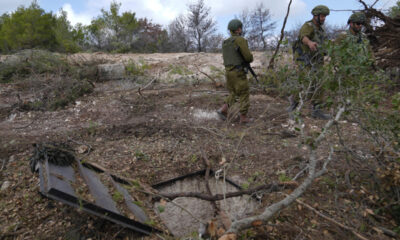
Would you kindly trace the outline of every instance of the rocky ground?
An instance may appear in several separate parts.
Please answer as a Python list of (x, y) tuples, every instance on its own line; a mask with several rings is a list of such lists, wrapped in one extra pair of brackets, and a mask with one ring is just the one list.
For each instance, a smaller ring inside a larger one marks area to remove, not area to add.
[[(0, 239), (135, 239), (144, 238), (121, 227), (57, 202), (42, 197), (39, 193), (38, 176), (29, 170), (29, 160), (33, 150), (32, 144), (43, 142), (64, 142), (71, 145), (80, 159), (98, 164), (118, 175), (151, 184), (205, 168), (200, 154), (203, 150), (212, 163), (214, 170), (227, 169), (227, 175), (235, 178), (245, 188), (265, 184), (290, 180), (306, 166), (308, 150), (301, 143), (299, 136), (291, 134), (288, 126), (287, 99), (275, 94), (266, 94), (254, 84), (251, 89), (251, 107), (250, 116), (256, 120), (253, 124), (245, 126), (238, 124), (237, 115), (233, 114), (228, 121), (221, 121), (215, 111), (222, 103), (228, 92), (219, 83), (223, 83), (221, 54), (182, 54), (115, 55), (99, 54), (82, 54), (69, 56), (69, 61), (76, 63), (101, 59), (102, 64), (116, 65), (134, 61), (143, 73), (143, 77), (135, 80), (119, 77), (107, 81), (95, 82), (94, 92), (85, 95), (63, 109), (54, 111), (22, 111), (15, 107), (18, 102), (30, 99), (38, 93), (14, 83), (0, 84), (0, 186)], [(339, 145), (336, 150), (327, 174), (316, 180), (312, 188), (302, 197), (302, 201), (310, 205), (319, 212), (364, 235), (369, 239), (391, 239), (378, 228), (392, 229), (397, 225), (390, 217), (377, 215), (369, 209), (366, 202), (376, 200), (363, 186), (361, 176), (366, 167), (358, 165), (348, 159)], [(354, 234), (299, 204), (294, 204), (277, 215), (269, 224), (241, 233), (242, 239), (356, 239)], [(362, 150), (365, 146), (358, 124), (341, 120), (340, 125), (345, 131), (343, 139)], [(303, 112), (307, 132), (319, 132), (325, 122), (310, 118), (308, 107)], [(261, 208), (284, 197), (291, 190), (284, 190), (278, 193), (265, 194), (259, 203)], [(267, 58), (264, 53), (256, 53), (255, 71), (261, 73)], [(322, 159), (328, 157), (328, 148), (324, 144), (318, 152), (318, 157)], [(333, 132), (328, 139), (333, 142), (339, 138)], [(161, 236), (145, 237), (155, 239)]]

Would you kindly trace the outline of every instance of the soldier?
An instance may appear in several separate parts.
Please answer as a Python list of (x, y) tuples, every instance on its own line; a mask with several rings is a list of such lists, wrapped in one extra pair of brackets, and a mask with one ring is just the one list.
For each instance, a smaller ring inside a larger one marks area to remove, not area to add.
[(366, 21), (366, 17), (364, 13), (362, 12), (355, 12), (349, 17), (348, 21), (349, 29), (346, 31), (341, 33), (335, 41), (335, 42), (340, 43), (346, 39), (351, 41), (353, 43), (361, 44), (363, 53), (362, 54), (366, 55), (373, 62), (375, 61), (374, 57), (371, 45), (370, 45), (369, 41), (366, 36), (361, 30)]
[(242, 23), (239, 19), (234, 19), (229, 22), (228, 26), (231, 36), (223, 42), (222, 48), (223, 52), (223, 59), (226, 72), (225, 75), (227, 88), (229, 91), (229, 95), (225, 101), (224, 105), (217, 111), (221, 119), (225, 120), (227, 117), (229, 107), (230, 107), (239, 100), (240, 106), (240, 123), (245, 124), (253, 121), (247, 115), (250, 104), (249, 99), (249, 86), (246, 74), (247, 74), (247, 68), (245, 67), (245, 63), (249, 63), (253, 61), (253, 56), (249, 49), (247, 40), (241, 36), (242, 32)]
[[(321, 68), (324, 62), (324, 52), (322, 48), (326, 38), (326, 34), (323, 25), (327, 16), (328, 16), (330, 12), (329, 8), (323, 5), (315, 6), (312, 11), (313, 19), (305, 23), (300, 30), (298, 40), (294, 43), (293, 48), (294, 59), (300, 70), (304, 72), (310, 73), (310, 76), (317, 78), (311, 82), (312, 98), (311, 97), (312, 111), (311, 115), (316, 118), (323, 119), (330, 119), (329, 115), (320, 110), (320, 106), (322, 103), (322, 97), (323, 93), (321, 88), (317, 89), (318, 70)], [(297, 94), (289, 97), (290, 105), (287, 110), (290, 114), (297, 106), (299, 101), (298, 95)]]

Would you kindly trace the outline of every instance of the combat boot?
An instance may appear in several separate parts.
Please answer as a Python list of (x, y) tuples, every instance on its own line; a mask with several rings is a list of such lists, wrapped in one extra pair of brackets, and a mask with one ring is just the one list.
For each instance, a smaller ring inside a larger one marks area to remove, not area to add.
[(243, 125), (250, 123), (251, 123), (255, 120), (251, 118), (248, 118), (246, 114), (240, 114), (240, 122), (238, 123), (243, 124), (245, 124)]
[(327, 114), (322, 111), (319, 107), (318, 105), (313, 105), (312, 108), (311, 116), (314, 118), (325, 120), (328, 120), (332, 118), (330, 114)]
[(227, 119), (228, 109), (229, 108), (228, 104), (224, 104), (221, 108), (217, 110), (218, 115), (220, 118), (220, 119), (225, 121)]

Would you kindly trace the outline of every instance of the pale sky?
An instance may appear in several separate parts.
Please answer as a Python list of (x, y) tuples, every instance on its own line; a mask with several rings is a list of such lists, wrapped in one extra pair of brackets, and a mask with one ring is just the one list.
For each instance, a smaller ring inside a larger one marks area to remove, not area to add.
[[(277, 22), (277, 32), (280, 30), (286, 11), (289, 0), (231, 0), (204, 0), (206, 5), (211, 8), (211, 14), (217, 22), (219, 33), (226, 34), (226, 26), (230, 19), (239, 14), (246, 8), (253, 9), (260, 1), (271, 10), (273, 20)], [(188, 4), (195, 2), (195, 0), (116, 0), (121, 4), (121, 11), (130, 11), (135, 12), (138, 18), (148, 17), (152, 22), (167, 26), (174, 19), (181, 14), (185, 14)], [(64, 9), (68, 14), (68, 18), (72, 25), (79, 23), (86, 25), (94, 18), (99, 15), (102, 8), (108, 10), (112, 0), (38, 0), (39, 6), (49, 12), (57, 13), (60, 9)], [(311, 18), (311, 11), (314, 6), (321, 4), (327, 5), (331, 9), (339, 10), (348, 9), (355, 10), (364, 9), (358, 0), (293, 0), (291, 10), (286, 29), (290, 30), (294, 25), (303, 23)], [(0, 0), (0, 14), (15, 11), (17, 7), (23, 5), (28, 7), (33, 0)], [(327, 23), (334, 25), (345, 25), (351, 12), (331, 12), (327, 19)], [(378, 9), (387, 9), (395, 4), (397, 0), (380, 0), (374, 7)], [(368, 4), (372, 4), (376, 0), (364, 0)]]

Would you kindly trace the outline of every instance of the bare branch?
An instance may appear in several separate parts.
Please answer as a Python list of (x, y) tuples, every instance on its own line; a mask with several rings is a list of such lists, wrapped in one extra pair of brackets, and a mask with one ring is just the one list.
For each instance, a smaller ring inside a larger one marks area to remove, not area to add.
[(280, 39), (279, 40), (277, 44), (277, 46), (273, 55), (270, 60), (269, 64), (268, 69), (273, 69), (274, 67), (274, 62), (284, 36), (284, 30), (286, 25), (287, 19), (289, 15), (290, 9), (291, 3), (292, 5), (292, 0), (290, 0), (289, 4), (288, 5), (287, 11), (283, 24), (281, 31)]
[(320, 143), (325, 137), (327, 132), (334, 122), (337, 122), (345, 110), (345, 106), (340, 107), (334, 119), (332, 119), (326, 123), (323, 130), (313, 143), (314, 144), (309, 145), (310, 154), (309, 157), (309, 163), (308, 165), (309, 173), (307, 177), (292, 193), (288, 195), (282, 200), (267, 207), (262, 214), (246, 218), (233, 222), (231, 228), (227, 230), (227, 233), (236, 233), (243, 229), (251, 227), (254, 222), (259, 222), (266, 223), (275, 214), (279, 211), (285, 208), (295, 201), (299, 197), (310, 187), (312, 183), (317, 176), (325, 171), (327, 165), (331, 160), (333, 150), (331, 147), (331, 153), (328, 158), (324, 163), (323, 169), (316, 173), (316, 166), (318, 161), (316, 157), (316, 150)]
[(256, 192), (261, 191), (274, 192), (279, 191), (285, 188), (293, 188), (298, 186), (299, 185), (295, 182), (284, 182), (286, 183), (270, 184), (264, 185), (251, 189), (223, 194), (218, 194), (210, 196), (210, 195), (202, 193), (194, 192), (169, 193), (167, 193), (159, 194), (159, 197), (154, 199), (164, 198), (173, 199), (180, 197), (192, 197), (208, 201), (216, 201), (223, 200), (227, 198), (231, 198), (240, 196), (245, 195), (250, 195)]
[[(207, 157), (202, 149), (201, 148), (201, 152), (204, 162), (204, 163), (206, 167), (205, 181), (207, 190), (209, 195), (211, 196), (212, 194), (209, 182), (209, 178), (211, 169), (211, 164)], [(215, 213), (219, 212), (220, 210), (220, 209), (215, 202), (214, 200), (212, 203), (212, 204), (214, 208)]]
[(367, 240), (367, 238), (363, 236), (355, 230), (354, 229), (344, 225), (345, 224), (340, 223), (333, 219), (321, 213), (314, 208), (307, 204), (303, 202), (298, 199), (296, 199), (296, 202), (302, 205), (316, 213), (319, 216), (341, 227), (349, 231), (350, 231), (356, 236), (360, 239), (365, 240)]

